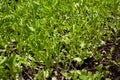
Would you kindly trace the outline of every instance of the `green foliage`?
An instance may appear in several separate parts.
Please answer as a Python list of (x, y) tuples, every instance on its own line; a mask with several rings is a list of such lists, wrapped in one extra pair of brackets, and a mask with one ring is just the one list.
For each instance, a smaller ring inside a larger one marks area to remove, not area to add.
[[(0, 79), (16, 79), (21, 77), (20, 73), (22, 68), (22, 63), (26, 66), (32, 67), (34, 68), (39, 65), (35, 64), (38, 63), (41, 67), (41, 65), (45, 65), (44, 70), (40, 71), (35, 75), (35, 79), (39, 78), (43, 79), (47, 78), (45, 74), (47, 72), (50, 76), (52, 70), (51, 66), (52, 66), (61, 62), (65, 65), (65, 69), (68, 69), (72, 61), (76, 60), (80, 65), (84, 63), (84, 60), (90, 57), (101, 57), (101, 55), (97, 52), (97, 48), (102, 45), (104, 45), (103, 42), (107, 40), (111, 40), (111, 35), (115, 35), (117, 36), (119, 30), (120, 32), (120, 26), (119, 28), (120, 22), (119, 23), (120, 17), (120, 1), (118, 0), (48, 0), (44, 1), (40, 0), (5, 0), (1, 0), (0, 3)], [(73, 80), (77, 80), (78, 78), (81, 80), (100, 80), (104, 75), (101, 68), (104, 65), (100, 65), (97, 67), (99, 71), (94, 74), (88, 71), (84, 70), (79, 70), (78, 73), (75, 71), (67, 73), (62, 73), (65, 74), (69, 74), (69, 77), (73, 79)], [(108, 35), (106, 37), (102, 36), (104, 35)]]

